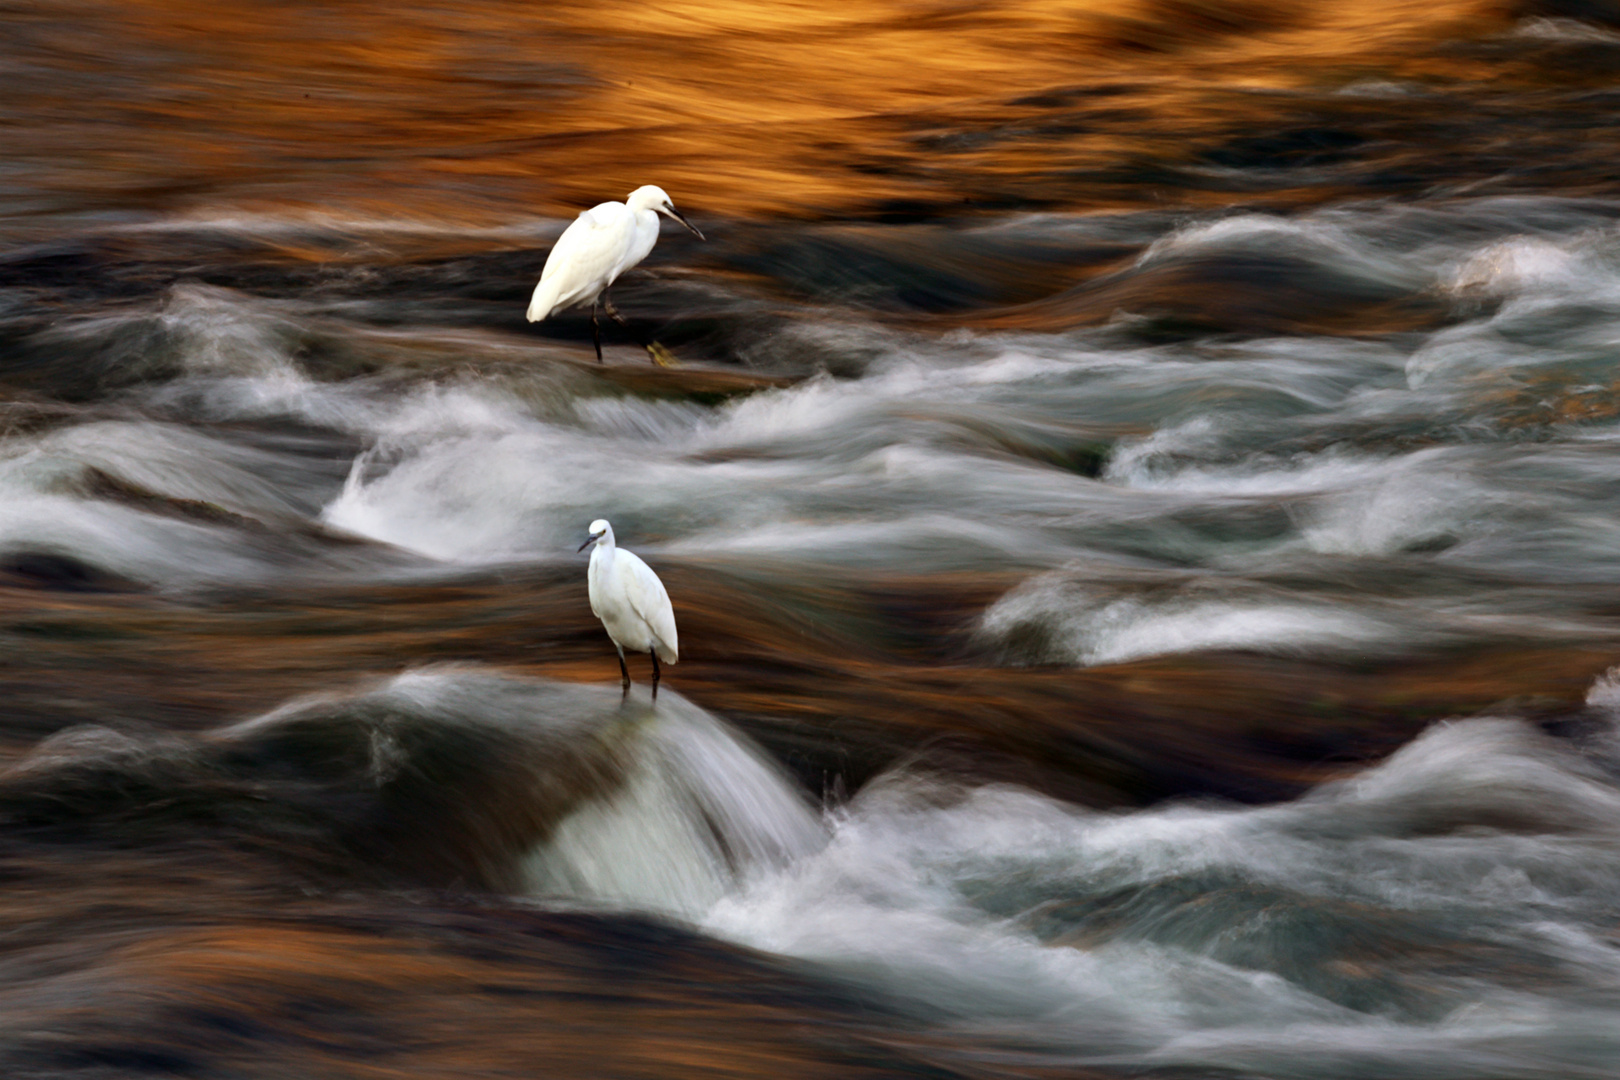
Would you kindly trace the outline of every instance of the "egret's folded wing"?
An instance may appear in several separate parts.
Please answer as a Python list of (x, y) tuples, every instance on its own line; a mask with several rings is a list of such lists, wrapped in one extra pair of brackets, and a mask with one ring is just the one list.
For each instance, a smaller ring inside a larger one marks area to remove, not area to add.
[[(632, 555), (630, 562), (632, 573), (625, 592), (632, 608), (648, 626), (664, 648), (658, 649), (661, 659), (674, 664), (678, 657), (678, 637), (671, 603), (661, 580), (641, 559)], [(620, 550), (619, 558), (630, 553)]]
[(604, 203), (583, 212), (564, 232), (553, 247), (531, 298), (527, 314), (529, 321), (540, 321), (551, 313), (595, 298), (611, 280), (611, 276), (634, 237), (634, 215), (622, 203)]
[(579, 282), (591, 282), (605, 277), (617, 264), (631, 240), (634, 228), (634, 216), (622, 203), (604, 203), (582, 212), (561, 235), (549, 254), (540, 279), (543, 283), (559, 273)]

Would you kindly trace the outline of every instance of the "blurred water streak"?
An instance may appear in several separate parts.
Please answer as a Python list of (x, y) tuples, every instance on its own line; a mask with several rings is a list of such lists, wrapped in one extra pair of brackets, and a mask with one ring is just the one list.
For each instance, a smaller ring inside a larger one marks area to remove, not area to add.
[[(1325, 9), (1280, 0), (888, 5), (170, 5), (84, 2), (3, 8), (0, 197), (0, 991), (0, 1064), (7, 1076), (897, 1076), (1612, 1077), (1618, 1056), (1616, 647), (1620, 632), (1620, 205), (1612, 184), (1620, 18), (1607, 3), (1364, 3)], [(673, 235), (616, 292), (619, 307), (686, 362), (657, 370), (619, 333), (598, 366), (581, 312), (528, 326), (523, 303), (569, 214), (647, 181), (694, 209), (710, 242)], [(657, 706), (618, 695), (614, 653), (586, 605), (578, 540), (599, 515), (654, 564), (672, 592), (684, 649)]]

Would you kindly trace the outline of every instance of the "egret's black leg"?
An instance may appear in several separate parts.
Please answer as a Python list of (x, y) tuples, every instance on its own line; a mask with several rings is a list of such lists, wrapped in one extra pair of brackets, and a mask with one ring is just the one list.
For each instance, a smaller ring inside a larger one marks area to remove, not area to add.
[(600, 329), (598, 319), (598, 300), (593, 301), (591, 312), (591, 320), (593, 336), (593, 343), (595, 350), (596, 358), (599, 363), (603, 362)]
[(650, 652), (652, 663), (652, 698), (655, 702), (656, 700), (660, 675), (660, 666), (656, 647)]
[(623, 694), (627, 696), (631, 686), (631, 682), (627, 667), (623, 649), (615, 643), (618, 651), (618, 657), (621, 669)]
[(623, 326), (648, 353), (651, 360), (657, 365), (666, 367), (675, 366), (675, 359), (666, 347), (655, 341), (649, 341), (640, 335), (622, 315), (611, 301), (610, 290), (604, 290), (603, 297), (604, 309), (610, 317)]

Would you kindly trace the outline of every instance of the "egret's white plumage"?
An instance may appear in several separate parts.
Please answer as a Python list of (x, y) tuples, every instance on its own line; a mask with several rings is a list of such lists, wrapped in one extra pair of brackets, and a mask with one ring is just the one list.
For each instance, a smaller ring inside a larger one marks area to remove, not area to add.
[[(593, 338), (599, 361), (601, 354), (596, 306), (620, 275), (643, 260), (651, 251), (659, 237), (659, 213), (678, 221), (701, 239), (703, 235), (675, 210), (669, 196), (657, 185), (645, 185), (630, 193), (625, 202), (608, 201), (584, 211), (563, 233), (550, 253), (527, 310), (527, 320), (537, 322), (562, 309), (587, 303), (592, 305)], [(605, 305), (609, 315), (623, 322), (608, 297)], [(656, 361), (665, 362), (650, 344), (648, 348)]]
[(629, 691), (630, 681), (624, 651), (651, 653), (653, 666), (653, 696), (656, 700), (660, 659), (672, 665), (678, 662), (678, 637), (671, 603), (662, 582), (646, 563), (631, 551), (617, 548), (611, 525), (604, 519), (596, 519), (589, 527), (590, 536), (580, 548), (594, 544), (587, 575), (591, 611), (600, 619), (618, 650), (625, 692)]

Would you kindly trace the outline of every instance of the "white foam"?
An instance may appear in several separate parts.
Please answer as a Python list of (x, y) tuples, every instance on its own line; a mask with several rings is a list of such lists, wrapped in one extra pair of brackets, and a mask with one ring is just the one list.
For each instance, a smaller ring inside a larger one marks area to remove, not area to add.
[(762, 874), (819, 850), (827, 840), (824, 826), (805, 798), (767, 757), (713, 716), (666, 688), (654, 712), (621, 735), (628, 745), (619, 752), (629, 768), (626, 782), (567, 817), (525, 863), (529, 890), (537, 894), (655, 911), (690, 919), (699, 917), (724, 895)]
[(1037, 654), (1020, 657), (1028, 661), (1090, 665), (1114, 663), (1151, 656), (1210, 649), (1247, 649), (1286, 654), (1327, 655), (1384, 651), (1409, 633), (1406, 628), (1352, 607), (1255, 589), (1238, 589), (1225, 594), (1193, 585), (1173, 593), (1160, 589), (1146, 597), (1118, 595), (1116, 588), (1090, 589), (1081, 574), (1065, 572), (1035, 577), (993, 604), (981, 618), (979, 634), (991, 642), (1023, 641), (1034, 629), (1043, 643)]
[(215, 504), (244, 513), (297, 513), (297, 508), (280, 492), (241, 467), (252, 453), (231, 450), (192, 432), (154, 424), (107, 422), (58, 429), (37, 438), (0, 443), (0, 498), (6, 505), (0, 517), (0, 551), (32, 550), (71, 554), (109, 571), (152, 584), (253, 580), (264, 576), (266, 565), (242, 550), (229, 528), (165, 515), (154, 515), (120, 502), (84, 497), (78, 489), (89, 466), (161, 495)]
[(1143, 268), (1166, 259), (1232, 252), (1288, 255), (1370, 280), (1405, 288), (1421, 286), (1430, 273), (1419, 253), (1404, 251), (1356, 228), (1362, 222), (1355, 216), (1332, 210), (1295, 218), (1256, 213), (1237, 214), (1212, 221), (1195, 221), (1152, 242), (1138, 259), (1136, 265)]
[[(1004, 787), (955, 794), (905, 773), (873, 786), (836, 818), (832, 843), (720, 899), (703, 925), (744, 944), (821, 962), (860, 982), (958, 1017), (957, 1030), (987, 1052), (1000, 1045), (1077, 1064), (1251, 1069), (1289, 1078), (1364, 1074), (1423, 1077), (1595, 1075), (1593, 1063), (1620, 1049), (1612, 1000), (1618, 966), (1601, 927), (1620, 876), (1620, 792), (1566, 749), (1515, 722), (1488, 719), (1438, 726), (1384, 764), (1293, 804), (1257, 809), (1180, 806), (1123, 814), (1092, 813)], [(1480, 938), (1468, 956), (1542, 954), (1559, 973), (1525, 985), (1517, 961), (1478, 962), (1467, 979), (1444, 975), (1449, 939)], [(1290, 960), (1292, 932), (1307, 952), (1345, 936), (1343, 974), (1331, 966), (1340, 945), (1329, 945), (1322, 968)], [(1330, 996), (1386, 994), (1382, 1004), (1351, 1009)], [(1432, 960), (1399, 961), (1420, 941), (1436, 950)], [(1423, 991), (1403, 1005), (1403, 985)]]
[(1585, 702), (1588, 706), (1612, 712), (1620, 713), (1620, 665), (1609, 669), (1596, 679), (1585, 697)]
[(1186, 225), (1153, 242), (1138, 259), (1138, 265), (1146, 265), (1170, 256), (1261, 244), (1269, 247), (1307, 245), (1348, 259), (1356, 257), (1356, 245), (1344, 231), (1319, 219), (1289, 219), (1266, 214), (1246, 213)]
[(1244, 417), (1210, 413), (1160, 428), (1147, 437), (1123, 441), (1111, 455), (1103, 477), (1111, 483), (1142, 490), (1203, 495), (1272, 496), (1344, 491), (1378, 480), (1390, 469), (1390, 458), (1332, 447), (1318, 454), (1298, 454), (1283, 458), (1255, 454), (1232, 461), (1224, 447), (1244, 425)]
[(1329, 498), (1318, 499), (1300, 510), (1302, 539), (1310, 550), (1325, 554), (1384, 555), (1474, 528), (1506, 495), (1474, 482), (1470, 476), (1471, 456), (1448, 447), (1423, 450), (1381, 463), (1382, 469), (1335, 470), (1341, 479), (1356, 481), (1338, 485)]
[(206, 207), (161, 218), (111, 226), (109, 232), (135, 235), (196, 232), (243, 236), (274, 241), (306, 241), (312, 238), (344, 243), (351, 251), (355, 242), (368, 243), (367, 254), (386, 249), (400, 240), (434, 241), (481, 247), (492, 241), (527, 245), (553, 242), (570, 221), (549, 218), (525, 217), (501, 221), (475, 220), (447, 223), (442, 212), (419, 218), (402, 214), (368, 214), (357, 212), (339, 212), (323, 206), (299, 208), (284, 205), (273, 212), (244, 208), (229, 210), (212, 203)]
[(1620, 34), (1591, 23), (1572, 18), (1556, 17), (1531, 17), (1518, 22), (1508, 36), (1529, 40), (1579, 44), (1595, 43), (1610, 44), (1620, 43)]
[(1013, 509), (1073, 511), (1088, 481), (1038, 464), (942, 443), (957, 437), (948, 402), (972, 397), (959, 373), (932, 378), (924, 366), (910, 362), (852, 385), (819, 379), (793, 389), (760, 394), (719, 409), (608, 396), (583, 399), (568, 416), (537, 416), (495, 409), (492, 422), (435, 425), (412, 420), (408, 411), (431, 416), (449, 402), (439, 399), (399, 408), (393, 418), (373, 420), (378, 444), (358, 461), (344, 490), (323, 512), (327, 523), (444, 559), (487, 561), (561, 551), (592, 517), (656, 522), (667, 551), (725, 550), (880, 560), (899, 551), (925, 553), (930, 538), (943, 541), (942, 557), (952, 561), (957, 550), (1026, 554), (1042, 550), (1038, 538), (1020, 537), (1000, 522)]
[(1556, 288), (1576, 284), (1580, 271), (1580, 260), (1567, 242), (1561, 243), (1538, 237), (1516, 237), (1492, 243), (1472, 253), (1442, 273), (1441, 285), (1452, 292), (1505, 296), (1528, 289)]

